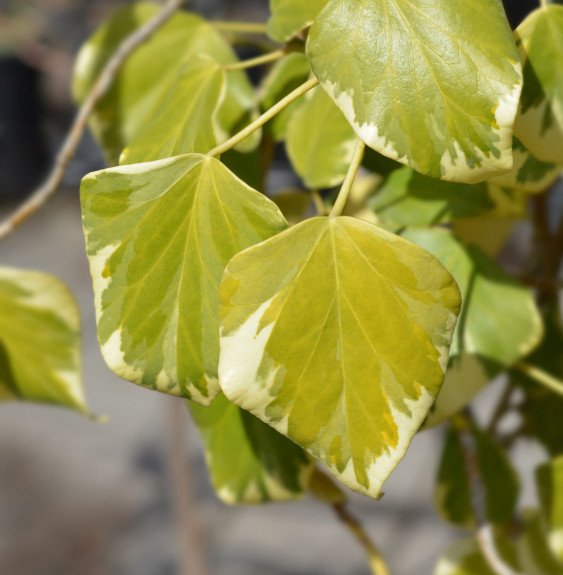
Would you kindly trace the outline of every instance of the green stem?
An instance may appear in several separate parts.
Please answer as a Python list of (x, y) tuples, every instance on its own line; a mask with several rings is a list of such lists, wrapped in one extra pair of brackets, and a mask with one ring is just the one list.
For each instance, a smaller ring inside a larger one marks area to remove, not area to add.
[(363, 141), (358, 140), (350, 166), (342, 186), (332, 210), (329, 215), (329, 217), (336, 217), (342, 214), (363, 158), (365, 150), (365, 145)]
[(318, 190), (311, 190), (311, 195), (313, 202), (315, 208), (319, 216), (327, 216), (327, 210), (321, 195)]
[(314, 78), (307, 81), (278, 102), (246, 127), (226, 141), (210, 151), (207, 155), (213, 157), (218, 156), (230, 150), (246, 138), (273, 118), (289, 105), (319, 84), (318, 78)]
[(286, 52), (283, 48), (254, 58), (238, 62), (224, 66), (224, 70), (227, 71), (243, 70), (267, 64), (275, 61), (280, 59), (285, 56)]
[(539, 368), (523, 362), (519, 362), (515, 367), (520, 371), (532, 379), (548, 388), (559, 395), (563, 395), (563, 382), (559, 379)]
[(267, 24), (263, 23), (228, 21), (212, 21), (211, 23), (215, 29), (221, 32), (248, 34), (255, 34), (262, 35), (267, 33)]

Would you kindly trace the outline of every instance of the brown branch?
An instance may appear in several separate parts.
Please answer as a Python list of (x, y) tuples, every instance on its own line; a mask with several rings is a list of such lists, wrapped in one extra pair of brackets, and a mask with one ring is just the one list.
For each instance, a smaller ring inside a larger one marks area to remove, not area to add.
[(75, 154), (86, 128), (88, 120), (98, 102), (107, 92), (111, 86), (117, 74), (127, 59), (140, 46), (150, 38), (161, 26), (165, 24), (186, 0), (167, 0), (160, 12), (152, 19), (125, 39), (120, 45), (107, 63), (81, 106), (60, 150), (57, 156), (52, 170), (46, 180), (19, 208), (0, 224), (0, 239), (5, 238), (46, 203), (48, 199), (56, 193), (63, 179), (69, 164)]
[(189, 453), (185, 439), (187, 415), (186, 402), (178, 398), (171, 398), (170, 402), (168, 444), (168, 463), (174, 509), (177, 520), (177, 537), (180, 567), (177, 572), (181, 575), (209, 575), (203, 531), (197, 512), (194, 481), (190, 468)]

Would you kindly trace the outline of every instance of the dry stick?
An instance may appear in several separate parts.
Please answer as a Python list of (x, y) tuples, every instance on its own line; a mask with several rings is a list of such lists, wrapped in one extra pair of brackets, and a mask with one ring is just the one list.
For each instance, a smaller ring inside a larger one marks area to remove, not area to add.
[(185, 440), (187, 412), (185, 402), (178, 398), (170, 398), (170, 419), (168, 439), (169, 445), (168, 453), (169, 469), (175, 513), (177, 518), (178, 547), (180, 555), (180, 575), (209, 575), (202, 528), (197, 518), (194, 480), (190, 471), (189, 451)]
[(469, 430), (473, 423), (470, 413), (467, 409), (464, 414), (457, 417), (453, 421), (459, 433), (466, 471), (470, 486), (472, 508), (476, 518), (477, 528), (475, 535), (478, 545), (488, 565), (496, 575), (522, 575), (511, 568), (502, 557), (497, 548), (492, 525), (487, 521), (486, 514), (485, 489), (482, 480), (475, 439)]
[(107, 63), (81, 106), (58, 154), (53, 168), (46, 180), (16, 211), (0, 224), (0, 239), (4, 238), (12, 232), (28, 218), (41, 208), (46, 202), (58, 189), (64, 177), (68, 166), (74, 155), (86, 128), (88, 119), (99, 101), (107, 92), (120, 69), (126, 60), (137, 48), (151, 37), (161, 26), (165, 24), (186, 0), (168, 0), (159, 13), (151, 20), (124, 40)]

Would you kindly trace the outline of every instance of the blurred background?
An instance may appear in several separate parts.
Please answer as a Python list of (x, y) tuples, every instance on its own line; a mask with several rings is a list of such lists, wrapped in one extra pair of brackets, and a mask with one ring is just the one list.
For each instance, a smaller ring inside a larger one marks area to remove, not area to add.
[[(45, 209), (0, 244), (0, 264), (49, 271), (67, 282), (79, 300), (84, 322), (84, 370), (87, 399), (93, 412), (110, 417), (107, 424), (97, 424), (65, 410), (22, 404), (0, 405), (0, 574), (21, 575), (361, 575), (369, 572), (362, 552), (350, 535), (333, 517), (330, 509), (312, 500), (292, 504), (229, 508), (217, 501), (210, 487), (199, 441), (181, 401), (150, 392), (116, 378), (104, 365), (96, 340), (91, 284), (84, 249), (77, 190), (83, 174), (103, 167), (101, 155), (93, 141), (86, 136), (66, 176), (64, 188)], [(45, 174), (75, 113), (69, 89), (74, 57), (80, 45), (117, 5), (126, 3), (107, 0), (0, 0), (0, 216), (29, 194)], [(440, 555), (459, 534), (436, 517), (432, 502), (434, 480), (443, 432), (439, 429), (418, 434), (407, 456), (387, 484), (384, 498), (379, 502), (352, 495), (352, 506), (388, 559), (395, 575), (429, 575)], [(192, 0), (190, 8), (211, 18), (264, 21), (268, 18), (268, 0)], [(537, 447), (523, 443), (517, 446), (516, 464), (527, 476), (542, 456)], [(504, 3), (515, 26), (537, 3), (518, 0)], [(486, 418), (498, 389), (493, 386), (478, 398), (478, 413)], [(276, 177), (288, 179), (282, 156), (276, 164)], [(524, 502), (533, 503), (533, 487), (524, 484)]]

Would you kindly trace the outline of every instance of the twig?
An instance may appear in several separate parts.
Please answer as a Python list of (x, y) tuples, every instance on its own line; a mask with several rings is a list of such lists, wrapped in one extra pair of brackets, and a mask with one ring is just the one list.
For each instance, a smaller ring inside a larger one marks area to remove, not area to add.
[(361, 523), (350, 511), (347, 506), (347, 499), (346, 495), (338, 485), (325, 473), (317, 466), (313, 473), (309, 487), (312, 494), (319, 500), (329, 505), (337, 517), (352, 534), (360, 544), (366, 553), (370, 566), (373, 575), (390, 575), (389, 569), (380, 551), (371, 539)]
[(60, 150), (56, 158), (54, 167), (44, 183), (12, 214), (0, 224), (0, 239), (4, 238), (12, 232), (28, 218), (41, 208), (58, 189), (65, 175), (67, 168), (75, 153), (85, 130), (90, 116), (100, 99), (105, 95), (112, 84), (118, 72), (127, 59), (137, 48), (151, 37), (161, 26), (165, 24), (186, 0), (168, 0), (161, 10), (155, 17), (125, 39), (120, 45), (107, 63), (81, 106)]
[(363, 141), (358, 139), (352, 160), (345, 179), (329, 217), (336, 217), (341, 215), (345, 207), (346, 203), (365, 153), (365, 145)]
[(452, 418), (452, 422), (458, 431), (464, 459), (465, 467), (470, 486), (471, 502), (477, 525), (475, 536), (480, 549), (488, 565), (496, 575), (522, 575), (510, 567), (503, 558), (497, 548), (492, 525), (488, 521), (486, 516), (485, 489), (482, 479), (476, 443), (471, 430), (474, 425), (470, 411), (466, 409), (463, 413)]
[(275, 51), (246, 60), (223, 66), (224, 70), (228, 72), (230, 71), (243, 70), (271, 63), (282, 58), (286, 55), (286, 49), (280, 49)]
[(189, 466), (189, 453), (184, 440), (186, 429), (187, 412), (185, 402), (177, 398), (170, 398), (170, 419), (168, 439), (169, 445), (168, 453), (169, 469), (175, 513), (177, 518), (178, 548), (180, 552), (180, 567), (178, 571), (180, 575), (209, 575), (201, 526), (197, 520), (197, 516), (195, 512), (196, 504), (194, 493), (194, 483)]
[(559, 395), (563, 395), (563, 381), (557, 378), (543, 370), (537, 367), (523, 362), (521, 362), (515, 365), (515, 368), (537, 382)]
[(246, 138), (273, 118), (289, 105), (310, 90), (319, 84), (319, 80), (316, 77), (307, 81), (293, 91), (282, 99), (243, 129), (232, 137), (209, 152), (207, 155), (211, 157), (216, 157), (230, 150)]
[(511, 401), (514, 389), (507, 380), (505, 387), (493, 414), (492, 415), (486, 430), (490, 435), (495, 435), (498, 425), (511, 406)]

